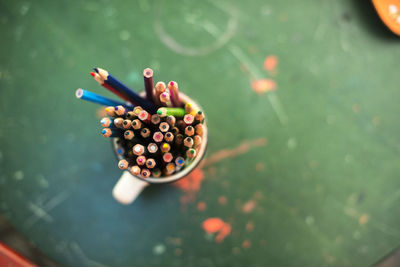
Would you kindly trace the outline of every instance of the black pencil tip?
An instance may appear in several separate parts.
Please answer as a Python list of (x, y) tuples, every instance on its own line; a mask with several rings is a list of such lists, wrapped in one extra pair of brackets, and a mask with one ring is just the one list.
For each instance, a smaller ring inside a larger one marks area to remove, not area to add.
[(98, 72), (98, 68), (94, 67), (93, 69), (97, 74)]

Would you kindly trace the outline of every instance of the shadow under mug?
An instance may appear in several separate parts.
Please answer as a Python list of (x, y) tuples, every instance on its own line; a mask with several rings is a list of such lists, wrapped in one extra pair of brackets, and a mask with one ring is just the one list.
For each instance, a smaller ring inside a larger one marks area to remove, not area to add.
[[(126, 170), (125, 170), (113, 189), (113, 197), (119, 202), (126, 205), (132, 203), (138, 196), (142, 192), (144, 188), (150, 184), (162, 184), (174, 182), (188, 175), (199, 164), (203, 157), (204, 157), (207, 145), (207, 126), (205, 121), (203, 124), (203, 129), (202, 142), (199, 148), (197, 156), (189, 164), (179, 171), (171, 175), (157, 178), (151, 176), (147, 178), (143, 178), (139, 176), (133, 176), (130, 172), (130, 167)], [(185, 104), (189, 101), (195, 110), (203, 110), (198, 103), (181, 92), (179, 93), (181, 101)], [(122, 154), (117, 152), (120, 147), (118, 143), (118, 138), (111, 138), (112, 146), (115, 154), (119, 160), (125, 159)], [(140, 93), (143, 95), (144, 92)]]

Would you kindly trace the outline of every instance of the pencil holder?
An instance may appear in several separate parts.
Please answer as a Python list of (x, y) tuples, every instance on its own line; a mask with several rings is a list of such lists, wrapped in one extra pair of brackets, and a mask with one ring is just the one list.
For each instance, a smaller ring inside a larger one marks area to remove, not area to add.
[[(121, 177), (113, 189), (113, 195), (116, 200), (123, 204), (130, 204), (135, 200), (144, 188), (150, 184), (163, 184), (173, 182), (183, 178), (193, 171), (203, 158), (207, 147), (208, 132), (206, 121), (203, 124), (203, 131), (202, 142), (198, 150), (197, 156), (190, 162), (180, 170), (171, 175), (158, 177), (158, 178), (152, 176), (145, 178), (139, 176), (135, 176), (130, 173), (130, 167), (124, 171)], [(118, 160), (124, 159), (123, 153), (120, 152), (121, 148), (123, 151), (125, 148), (120, 146), (119, 142), (119, 138), (112, 138), (111, 141), (114, 152)], [(198, 103), (180, 91), (180, 98), (183, 103), (188, 103), (189, 101), (196, 110), (203, 110)], [(143, 91), (140, 95), (144, 95)]]

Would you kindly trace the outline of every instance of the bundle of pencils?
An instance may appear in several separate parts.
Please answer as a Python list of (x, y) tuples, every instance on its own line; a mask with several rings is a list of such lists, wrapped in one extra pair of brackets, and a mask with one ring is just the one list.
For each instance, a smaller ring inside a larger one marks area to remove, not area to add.
[(122, 83), (105, 70), (100, 68), (95, 68), (91, 74), (98, 83), (121, 98), (121, 102), (81, 89), (76, 90), (76, 97), (106, 106), (105, 111), (108, 116), (101, 119), (100, 123), (103, 128), (101, 134), (108, 138), (116, 138), (119, 148), (117, 152), (123, 159), (118, 162), (118, 167), (123, 170), (129, 170), (132, 175), (147, 178), (151, 177), (155, 178), (168, 176), (180, 171), (190, 164), (197, 155), (202, 144), (203, 132), (204, 113), (200, 110), (195, 110), (193, 103), (181, 101), (178, 84), (174, 81), (170, 81), (167, 86), (164, 82), (157, 82), (155, 87), (153, 81), (153, 71), (147, 67), (143, 72), (145, 92), (143, 97)]

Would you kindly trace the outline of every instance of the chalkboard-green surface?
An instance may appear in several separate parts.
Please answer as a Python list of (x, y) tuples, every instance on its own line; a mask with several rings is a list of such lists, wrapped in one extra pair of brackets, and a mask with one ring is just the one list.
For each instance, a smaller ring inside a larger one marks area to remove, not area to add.
[[(372, 264), (397, 246), (400, 239), (400, 164), (399, 115), (400, 109), (399, 40), (386, 31), (367, 2), (338, 0), (307, 1), (146, 1), (18, 1), (0, 2), (0, 109), (1, 113), (0, 142), (0, 212), (8, 218), (16, 228), (46, 254), (61, 264), (68, 266), (364, 266)], [(89, 73), (94, 66), (104, 67), (135, 90), (143, 90), (142, 70), (148, 66), (155, 71), (155, 81), (176, 80), (183, 91), (201, 103), (207, 115), (209, 138), (205, 165), (180, 184), (148, 187), (131, 206), (119, 205), (110, 193), (121, 174), (108, 141), (100, 135), (98, 106), (76, 99), (73, 92), (79, 87), (113, 97), (93, 80)]]

